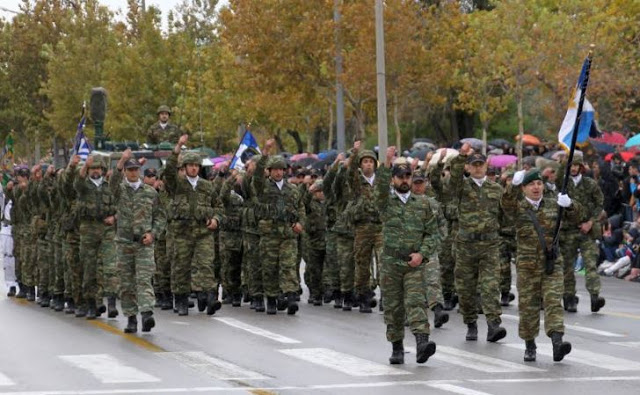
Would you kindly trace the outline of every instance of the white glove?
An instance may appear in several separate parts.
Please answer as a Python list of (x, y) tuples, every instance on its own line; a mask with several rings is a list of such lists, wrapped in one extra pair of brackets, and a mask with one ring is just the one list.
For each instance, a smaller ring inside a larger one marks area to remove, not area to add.
[(516, 171), (515, 173), (512, 180), (512, 185), (517, 186), (521, 184), (522, 184), (523, 181), (525, 176), (526, 170)]
[(564, 208), (567, 208), (571, 206), (572, 202), (571, 198), (566, 194), (560, 194), (558, 195), (557, 204), (560, 206)]

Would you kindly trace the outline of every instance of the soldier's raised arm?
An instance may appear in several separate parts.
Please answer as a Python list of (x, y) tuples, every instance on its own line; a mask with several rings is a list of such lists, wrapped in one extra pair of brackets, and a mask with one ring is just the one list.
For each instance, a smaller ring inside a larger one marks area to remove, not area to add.
[(85, 181), (87, 176), (88, 169), (90, 168), (94, 161), (94, 157), (90, 155), (85, 162), (83, 166), (79, 171), (73, 182), (74, 188), (79, 195), (83, 195), (87, 193), (88, 187)]
[(520, 186), (524, 180), (525, 170), (522, 170), (515, 173), (512, 181), (505, 189), (502, 195), (500, 204), (505, 215), (510, 218), (514, 218), (517, 213), (518, 205), (518, 198), (520, 195)]
[(464, 182), (463, 176), (465, 167), (466, 161), (469, 155), (470, 155), (474, 152), (471, 147), (467, 142), (459, 149), (460, 155), (455, 158), (451, 160), (451, 175), (449, 183), (450, 191), (453, 197), (457, 200), (461, 198)]
[(257, 197), (263, 194), (266, 183), (264, 172), (266, 168), (268, 159), (275, 144), (275, 140), (269, 139), (265, 144), (264, 150), (262, 155), (256, 166), (253, 178), (253, 187)]
[(120, 185), (124, 177), (124, 165), (132, 156), (131, 149), (127, 148), (123, 153), (121, 157), (116, 166), (115, 170), (112, 174), (109, 181), (109, 187), (116, 201), (120, 198)]
[(387, 148), (385, 161), (384, 165), (378, 168), (376, 177), (379, 177), (375, 185), (375, 192), (374, 197), (376, 205), (379, 211), (383, 212), (386, 208), (388, 204), (390, 192), (391, 174), (391, 167), (397, 149), (393, 145)]
[(178, 158), (182, 150), (182, 146), (188, 141), (188, 135), (185, 134), (181, 136), (172, 153), (167, 160), (166, 167), (164, 172), (165, 182), (165, 187), (171, 196), (175, 196), (177, 188), (178, 182)]
[(348, 158), (347, 165), (347, 174), (346, 174), (348, 186), (349, 186), (354, 196), (358, 196), (361, 194), (361, 190), (362, 186), (361, 177), (359, 169), (359, 154), (361, 146), (361, 141), (356, 141), (353, 146), (352, 155)]
[(323, 182), (323, 192), (326, 198), (332, 200), (337, 199), (333, 193), (332, 185), (336, 177), (339, 167), (341, 163), (344, 159), (344, 154), (340, 153), (336, 158), (336, 159), (330, 167), (325, 176)]

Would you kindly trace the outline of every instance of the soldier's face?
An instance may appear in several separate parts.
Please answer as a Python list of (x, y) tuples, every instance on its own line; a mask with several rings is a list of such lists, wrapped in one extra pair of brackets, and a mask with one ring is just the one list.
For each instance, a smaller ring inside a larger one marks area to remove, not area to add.
[(125, 175), (128, 181), (133, 183), (138, 181), (140, 176), (140, 173), (139, 168), (128, 168), (130, 169), (125, 169)]
[(476, 163), (472, 163), (468, 166), (468, 170), (472, 178), (480, 179), (484, 177), (485, 176), (487, 171), (487, 167), (488, 167), (486, 163), (478, 162), (474, 162)]
[(404, 175), (402, 176), (394, 176), (392, 179), (394, 188), (400, 193), (406, 193), (410, 191), (412, 187), (412, 175)]
[(181, 176), (185, 176), (186, 172), (185, 168), (184, 167), (180, 167), (178, 170), (178, 175)]
[(160, 122), (167, 123), (169, 119), (169, 113), (167, 112), (161, 112), (158, 114)]
[(324, 201), (325, 199), (325, 197), (323, 192), (320, 188), (320, 190), (316, 190), (313, 195), (314, 199), (320, 201)]
[(578, 165), (572, 164), (571, 169), (571, 176), (575, 177), (579, 174), (581, 169), (581, 165)]
[(413, 193), (417, 195), (424, 195), (426, 192), (426, 184), (425, 182), (421, 180), (416, 180), (418, 181), (414, 181), (411, 188), (412, 192)]
[(538, 200), (541, 198), (544, 191), (544, 184), (542, 180), (535, 180), (522, 187), (523, 189), (524, 195), (528, 198), (532, 200)]
[(284, 169), (269, 169), (269, 177), (275, 181), (278, 182), (282, 180), (284, 176)]
[(103, 172), (102, 168), (90, 168), (89, 170), (89, 174), (90, 178), (94, 179), (98, 179), (103, 176)]
[(185, 167), (187, 176), (191, 177), (195, 177), (198, 175), (200, 167), (198, 164), (191, 163), (187, 163)]
[(553, 169), (548, 168), (544, 170), (542, 174), (545, 179), (550, 183), (555, 183), (556, 179), (556, 174), (554, 170), (553, 172)]
[(375, 167), (375, 161), (371, 158), (363, 158), (360, 164), (360, 168), (361, 168), (364, 175), (368, 177), (369, 177), (374, 173)]
[(157, 179), (157, 177), (153, 176), (145, 176), (144, 179), (144, 183), (151, 186), (154, 186)]

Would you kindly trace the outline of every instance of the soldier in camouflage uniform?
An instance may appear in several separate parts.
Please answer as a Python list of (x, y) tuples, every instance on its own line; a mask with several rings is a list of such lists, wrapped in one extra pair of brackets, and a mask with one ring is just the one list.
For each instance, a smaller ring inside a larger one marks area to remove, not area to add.
[[(244, 199), (244, 204), (242, 214), (243, 248), (243, 271), (247, 272), (249, 293), (251, 297), (252, 308), (257, 312), (265, 312), (263, 281), (262, 263), (259, 246), (260, 236), (255, 210), (255, 203), (258, 201), (251, 183), (253, 179), (257, 163), (260, 159), (262, 155), (254, 155), (247, 164), (245, 169), (246, 173), (242, 180), (242, 195)], [(258, 176), (262, 177), (265, 175), (261, 174)]]
[[(262, 258), (264, 291), (267, 297), (267, 314), (276, 314), (276, 299), (282, 291), (286, 299), (287, 312), (290, 316), (297, 312), (298, 306), (296, 299), (300, 285), (297, 270), (297, 236), (303, 231), (304, 211), (300, 201), (298, 190), (284, 179), (284, 172), (287, 166), (284, 158), (278, 156), (270, 157), (270, 153), (275, 145), (275, 141), (271, 139), (265, 145), (264, 153), (257, 165), (253, 184), (258, 201), (256, 206), (260, 236), (260, 254)], [(261, 176), (266, 168), (269, 172), (269, 178)]]
[[(171, 310), (173, 307), (173, 296), (171, 292), (171, 262), (169, 258), (168, 237), (166, 227), (163, 230), (157, 237), (155, 241), (154, 252), (156, 267), (156, 271), (154, 275), (154, 291), (156, 295), (156, 300), (160, 304), (156, 307), (161, 307), (162, 310)], [(157, 192), (160, 205), (166, 216), (167, 211), (169, 208), (171, 200), (164, 187), (164, 182), (158, 179), (158, 175), (155, 169), (145, 169), (144, 174), (144, 182), (153, 187)]]
[(62, 175), (63, 169), (58, 169), (52, 179), (52, 183), (50, 197), (50, 201), (52, 208), (52, 214), (53, 232), (52, 239), (54, 255), (54, 268), (53, 283), (52, 287), (53, 291), (54, 309), (59, 312), (64, 309), (66, 284), (65, 270), (66, 266), (63, 251), (63, 241), (64, 237), (62, 228), (63, 206), (59, 180)]
[(23, 186), (24, 193), (20, 196), (21, 207), (25, 212), (27, 221), (25, 229), (25, 234), (23, 246), (23, 254), (25, 258), (23, 262), (22, 273), (25, 284), (27, 287), (27, 292), (26, 299), (32, 302), (36, 300), (36, 286), (38, 283), (37, 252), (37, 243), (39, 236), (38, 231), (41, 227), (43, 220), (38, 210), (37, 193), (37, 184), (42, 175), (41, 172), (35, 170), (35, 165), (31, 170), (31, 176), (28, 183)]
[(55, 228), (57, 223), (54, 219), (54, 202), (55, 170), (54, 166), (49, 165), (44, 176), (37, 186), (37, 195), (39, 202), (39, 209), (43, 214), (45, 218), (45, 223), (44, 236), (38, 240), (39, 245), (38, 264), (39, 268), (41, 293), (40, 304), (43, 307), (56, 306), (58, 298), (52, 301), (54, 295), (60, 292), (59, 288), (54, 292), (56, 273), (54, 245), (54, 238)]
[(173, 198), (169, 212), (170, 223), (173, 240), (172, 273), (172, 291), (174, 295), (179, 315), (188, 315), (188, 297), (192, 290), (197, 293), (199, 310), (206, 309), (207, 315), (213, 315), (221, 306), (218, 300), (217, 286), (218, 282), (215, 277), (213, 268), (214, 252), (214, 240), (213, 231), (218, 228), (220, 216), (215, 214), (217, 199), (212, 183), (198, 176), (202, 161), (201, 157), (194, 153), (184, 153), (182, 160), (186, 172), (184, 177), (178, 175), (178, 157), (188, 139), (188, 135), (182, 135), (167, 162), (164, 173), (166, 190)]
[(158, 121), (149, 128), (147, 132), (147, 142), (151, 144), (157, 144), (164, 141), (174, 144), (177, 142), (182, 133), (177, 125), (170, 123), (171, 109), (166, 105), (162, 105), (157, 108)]
[(87, 306), (87, 312), (86, 316), (87, 320), (95, 319), (103, 310), (98, 311), (98, 302), (102, 305), (103, 292), (102, 291), (104, 266), (110, 267), (107, 271), (110, 283), (108, 287), (109, 297), (113, 297), (117, 289), (117, 274), (115, 270), (115, 247), (114, 243), (116, 218), (113, 196), (104, 178), (107, 167), (103, 158), (96, 155), (91, 155), (72, 181), (77, 194), (80, 243), (79, 257), (80, 263), (83, 267), (82, 284), (82, 296)]
[(377, 158), (373, 152), (365, 150), (360, 152), (360, 141), (355, 141), (353, 151), (354, 155), (349, 159), (348, 176), (351, 189), (354, 195), (354, 204), (352, 208), (353, 221), (355, 230), (354, 237), (355, 279), (355, 290), (358, 295), (361, 313), (371, 313), (371, 307), (373, 292), (377, 285), (372, 275), (372, 256), (379, 264), (380, 258), (380, 251), (382, 247), (382, 236), (381, 232), (382, 226), (377, 209), (373, 205), (373, 193), (375, 181), (375, 170), (377, 166)]
[(63, 252), (65, 264), (65, 293), (67, 300), (65, 314), (75, 314), (76, 317), (82, 317), (86, 316), (86, 306), (82, 297), (82, 286), (83, 268), (80, 262), (79, 255), (80, 236), (79, 234), (77, 212), (78, 207), (77, 200), (77, 194), (73, 186), (73, 181), (76, 177), (77, 165), (80, 159), (78, 156), (74, 156), (71, 160), (68, 167), (63, 172), (59, 181), (63, 214), (61, 221), (64, 239), (63, 243)]
[[(591, 178), (584, 177), (584, 161), (581, 155), (575, 155), (571, 168), (571, 178), (567, 184), (567, 192), (583, 209), (581, 221), (577, 227), (567, 222), (561, 227), (562, 253), (564, 260), (564, 308), (569, 312), (576, 312), (578, 301), (576, 294), (576, 286), (574, 265), (579, 249), (585, 265), (586, 287), (591, 297), (591, 312), (598, 312), (605, 304), (605, 299), (599, 295), (600, 291), (600, 278), (597, 272), (597, 258), (598, 254), (595, 242), (601, 235), (598, 218), (603, 210), (603, 194), (596, 181)], [(560, 191), (564, 177), (563, 166), (558, 172), (556, 183)]]
[(244, 200), (242, 196), (241, 185), (243, 176), (237, 173), (226, 179), (222, 186), (218, 200), (218, 211), (224, 213), (222, 217), (222, 221), (220, 225), (220, 246), (222, 257), (222, 265), (221, 269), (224, 274), (226, 281), (223, 285), (227, 294), (231, 296), (231, 303), (233, 307), (240, 307), (242, 300), (241, 278), (242, 272), (242, 229), (241, 225)]
[[(558, 211), (558, 205), (565, 208), (563, 221), (577, 225), (580, 218), (580, 209), (578, 204), (573, 204), (568, 195), (559, 195), (557, 199), (543, 197), (544, 185), (539, 170), (534, 168), (527, 172), (523, 171), (517, 172), (502, 198), (502, 206), (508, 216), (512, 217), (516, 228), (517, 242), (517, 262), (516, 262), (519, 314), (519, 335), (525, 342), (526, 347), (523, 361), (531, 362), (536, 360), (536, 349), (535, 338), (539, 335), (540, 319), (540, 308), (544, 307), (545, 332), (552, 340), (554, 361), (561, 361), (571, 350), (571, 343), (561, 341), (564, 332), (563, 315), (560, 300), (563, 290), (563, 261), (560, 255), (555, 262), (553, 273), (549, 274), (545, 271), (547, 257), (545, 251), (552, 246)], [(522, 185), (523, 197), (520, 193), (519, 185)], [(534, 223), (534, 217), (538, 223), (539, 231)], [(542, 238), (545, 242), (543, 247)]]
[(326, 248), (325, 265), (323, 271), (323, 280), (325, 292), (324, 299), (324, 303), (330, 303), (333, 299), (335, 308), (342, 308), (342, 303), (340, 288), (340, 268), (338, 264), (337, 247), (338, 234), (333, 229), (337, 220), (339, 207), (339, 203), (333, 192), (332, 186), (336, 176), (340, 162), (344, 159), (344, 155), (338, 155), (336, 159), (328, 171), (323, 181), (323, 193), (325, 197), (326, 213)]
[[(458, 202), (459, 227), (456, 243), (456, 262), (455, 273), (456, 289), (459, 295), (460, 311), (468, 328), (466, 340), (471, 341), (477, 340), (477, 319), (478, 297), (477, 292), (479, 288), (482, 307), (488, 323), (487, 341), (496, 342), (506, 336), (506, 329), (500, 326), (501, 320), (501, 309), (499, 301), (499, 236), (502, 186), (486, 179), (486, 158), (480, 154), (472, 154), (470, 144), (464, 144), (460, 150), (460, 155), (451, 161), (451, 184), (453, 195)], [(465, 163), (469, 165), (469, 178), (463, 178)]]
[(304, 226), (307, 237), (307, 256), (305, 272), (305, 277), (309, 279), (307, 283), (310, 293), (310, 298), (314, 306), (321, 306), (323, 303), (323, 271), (325, 267), (326, 253), (326, 232), (327, 226), (326, 203), (323, 188), (323, 181), (319, 180), (313, 183), (310, 187), (304, 198), (304, 205), (306, 212), (306, 217)]
[(355, 269), (354, 252), (354, 236), (353, 225), (349, 214), (352, 204), (352, 193), (348, 186), (346, 163), (342, 160), (341, 165), (337, 171), (332, 187), (332, 193), (336, 201), (337, 219), (332, 229), (336, 236), (336, 247), (339, 270), (341, 296), (334, 305), (335, 308), (342, 308), (343, 311), (351, 311), (354, 304), (354, 273)]
[[(387, 327), (386, 334), (387, 340), (392, 343), (392, 354), (389, 360), (391, 364), (404, 364), (404, 352), (403, 343), (405, 318), (416, 339), (417, 346), (416, 359), (418, 363), (425, 363), (436, 351), (436, 344), (429, 340), (429, 328), (425, 292), (425, 260), (436, 252), (440, 240), (435, 217), (426, 197), (411, 194), (412, 174), (411, 168), (406, 164), (395, 165), (392, 170), (390, 167), (395, 155), (395, 147), (388, 147), (385, 164), (377, 170), (378, 178), (375, 187), (374, 202), (379, 210), (383, 225), (383, 243), (381, 269), (381, 291), (384, 296), (384, 319)], [(389, 183), (393, 184), (393, 192), (390, 191)]]
[(24, 283), (22, 274), (23, 270), (24, 253), (23, 246), (25, 242), (24, 238), (25, 232), (25, 222), (26, 214), (20, 203), (20, 198), (24, 192), (23, 186), (28, 182), (29, 173), (27, 169), (22, 168), (15, 170), (16, 176), (16, 183), (10, 182), (7, 186), (7, 196), (13, 202), (11, 210), (12, 234), (14, 242), (15, 273), (19, 288), (16, 298), (21, 299), (26, 298), (27, 291), (27, 287)]
[(164, 211), (160, 204), (157, 191), (152, 187), (143, 183), (140, 179), (140, 164), (132, 156), (129, 148), (123, 154), (109, 182), (109, 187), (114, 197), (118, 219), (116, 236), (118, 257), (118, 271), (120, 279), (120, 297), (124, 315), (128, 317), (128, 323), (124, 333), (137, 333), (137, 312), (141, 314), (143, 332), (148, 332), (156, 325), (153, 316), (154, 293), (152, 283), (152, 278), (155, 270), (154, 253), (154, 239), (162, 233), (166, 223)]
[[(504, 212), (502, 213), (500, 234), (501, 238), (500, 253), (501, 260), (500, 269), (500, 289), (501, 295), (500, 304), (505, 307), (509, 306), (510, 302), (515, 299), (515, 295), (510, 291), (512, 279), (511, 272), (511, 261), (515, 258), (516, 252), (515, 225), (512, 219)], [(510, 184), (514, 173), (511, 171), (504, 174), (501, 178), (501, 185), (505, 188)]]

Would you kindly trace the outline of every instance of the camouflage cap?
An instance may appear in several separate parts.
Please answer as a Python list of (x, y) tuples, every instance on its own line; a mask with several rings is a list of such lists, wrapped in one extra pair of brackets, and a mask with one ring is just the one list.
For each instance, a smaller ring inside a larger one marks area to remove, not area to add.
[(542, 177), (539, 169), (535, 168), (533, 168), (528, 171), (525, 174), (522, 184), (524, 186), (536, 180), (538, 180), (542, 181)]
[(583, 165), (584, 167), (584, 160), (582, 155), (575, 155), (572, 161), (572, 164), (575, 165)]
[(89, 168), (93, 169), (94, 168), (102, 168), (106, 169), (107, 167), (104, 157), (101, 155), (91, 155), (92, 159), (93, 157), (93, 162)]
[(250, 161), (257, 162), (255, 163), (259, 162), (262, 157), (262, 155), (258, 154), (254, 155), (250, 158)]
[(287, 168), (287, 164), (285, 159), (281, 156), (277, 155), (278, 156), (273, 156), (269, 158), (269, 160), (267, 164), (267, 169), (285, 169)]
[(157, 110), (157, 114), (159, 114), (163, 112), (167, 112), (170, 116), (171, 114), (171, 109), (166, 105), (160, 105)]
[(202, 157), (198, 154), (194, 152), (187, 152), (183, 154), (182, 161), (183, 165), (192, 164), (202, 165)]
[(359, 159), (359, 163), (363, 161), (362, 160), (366, 158), (370, 158), (374, 160), (375, 163), (377, 163), (377, 157), (375, 153), (373, 151), (369, 150), (365, 150), (361, 152), (360, 151), (358, 161)]
[(407, 164), (400, 164), (398, 165), (394, 165), (392, 169), (392, 176), (397, 177), (401, 177), (407, 175), (411, 175), (412, 171), (409, 165)]
[(486, 163), (486, 157), (483, 155), (479, 153), (475, 153), (475, 154), (470, 155), (467, 160), (468, 165), (469, 164), (478, 163)]
[(321, 180), (317, 180), (312, 184), (317, 188), (316, 191), (322, 191), (323, 183), (323, 181)]
[(135, 159), (131, 158), (126, 161), (124, 165), (124, 169), (139, 168), (141, 167), (140, 163)]

